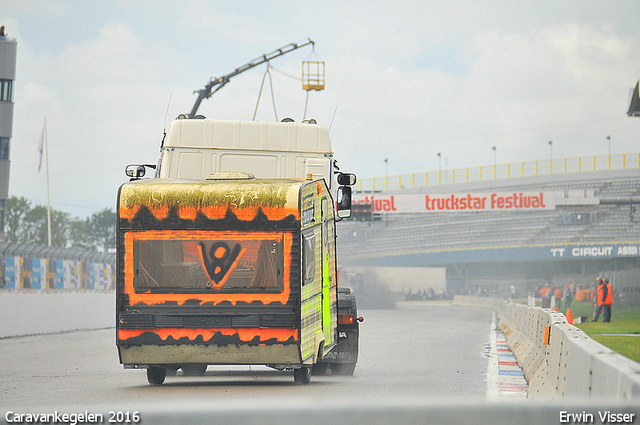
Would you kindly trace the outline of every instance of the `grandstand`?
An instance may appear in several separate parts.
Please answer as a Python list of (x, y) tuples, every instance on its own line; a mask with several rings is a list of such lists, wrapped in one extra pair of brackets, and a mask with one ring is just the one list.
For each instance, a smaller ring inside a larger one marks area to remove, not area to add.
[(629, 287), (640, 295), (640, 283), (623, 281), (629, 270), (640, 270), (640, 208), (636, 213), (636, 206), (640, 204), (640, 168), (635, 164), (625, 168), (512, 177), (382, 191), (358, 191), (353, 198), (368, 196), (414, 195), (435, 197), (439, 194), (516, 193), (544, 193), (557, 195), (554, 208), (539, 210), (494, 210), (439, 212), (383, 213), (373, 212), (372, 219), (364, 221), (346, 220), (338, 224), (338, 246), (341, 267), (419, 267), (432, 266), (447, 267), (447, 288), (457, 293), (473, 291), (479, 284), (496, 294), (505, 294), (510, 284), (515, 283), (522, 293), (531, 291), (538, 285), (562, 286), (570, 282), (590, 285), (597, 275), (608, 276), (620, 288)]

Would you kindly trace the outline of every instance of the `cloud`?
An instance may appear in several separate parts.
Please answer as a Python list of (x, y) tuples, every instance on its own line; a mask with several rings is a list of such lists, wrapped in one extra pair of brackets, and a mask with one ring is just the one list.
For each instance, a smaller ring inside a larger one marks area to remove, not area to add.
[[(588, 125), (571, 129), (571, 137), (556, 126), (574, 123), (597, 122), (618, 117), (624, 119), (625, 106), (621, 101), (621, 94), (626, 92), (640, 66), (640, 44), (636, 38), (622, 38), (605, 28), (595, 28), (589, 25), (567, 24), (522, 34), (499, 34), (495, 32), (479, 35), (474, 41), (476, 56), (470, 81), (477, 98), (478, 111), (485, 111), (481, 115), (490, 123), (493, 131), (541, 128), (530, 132), (523, 132), (523, 136), (536, 135), (540, 143), (557, 134), (566, 139), (558, 144), (561, 148), (557, 153), (568, 155), (584, 155), (594, 152), (602, 153), (589, 139), (588, 135), (592, 128)], [(523, 149), (521, 153), (523, 161), (526, 155), (534, 155), (534, 150)], [(575, 150), (575, 143), (583, 143), (580, 150)], [(517, 139), (510, 144), (515, 147)]]
[(573, 156), (605, 153), (602, 148), (607, 132), (619, 127), (628, 143), (632, 141), (626, 122), (624, 98), (640, 67), (640, 43), (636, 37), (622, 37), (608, 28), (585, 24), (568, 23), (524, 32), (503, 32), (496, 30), (477, 33), (470, 42), (468, 69), (463, 73), (452, 73), (440, 67), (418, 68), (385, 67), (383, 63), (361, 58), (351, 58), (339, 67), (349, 70), (345, 74), (361, 77), (343, 82), (339, 89), (368, 118), (367, 125), (360, 125), (349, 132), (347, 153), (358, 169), (366, 170), (372, 162), (381, 170), (382, 158), (391, 155), (394, 173), (401, 174), (438, 167), (436, 152), (442, 151), (451, 167), (465, 167), (494, 162), (491, 146), (499, 145), (499, 161), (526, 161), (548, 157), (548, 140), (557, 139), (554, 149), (557, 155)]
[(19, 90), (16, 97), (15, 128), (12, 155), (12, 172), (11, 193), (42, 200), (46, 199), (42, 186), (32, 185), (31, 170), (35, 174), (34, 156), (35, 146), (42, 126), (43, 118), (47, 116), (50, 155), (52, 203), (64, 199), (64, 203), (95, 208), (102, 205), (114, 205), (117, 186), (124, 181), (123, 169), (126, 161), (157, 161), (164, 115), (170, 92), (163, 84), (165, 75), (159, 63), (153, 60), (126, 24), (110, 24), (100, 28), (98, 37), (69, 46), (58, 54), (29, 55), (29, 49), (20, 50)]
[[(611, 134), (613, 152), (636, 151), (640, 120), (625, 117), (628, 92), (640, 75), (640, 40), (633, 12), (639, 9), (634, 2), (603, 6), (598, 2), (545, 2), (528, 4), (493, 1), (416, 2), (401, 1), (390, 8), (386, 3), (332, 1), (320, 9), (316, 3), (283, 1), (218, 4), (200, 0), (180, 2), (69, 3), (65, 1), (8, 3), (12, 33), (19, 38), (11, 182), (10, 193), (40, 201), (47, 198), (42, 185), (34, 184), (35, 151), (44, 115), (49, 119), (53, 201), (99, 209), (114, 205), (117, 186), (125, 180), (122, 170), (127, 163), (156, 161), (167, 109), (169, 123), (177, 114), (188, 112), (196, 99), (192, 91), (202, 88), (211, 76), (221, 76), (259, 55), (308, 36), (316, 41), (316, 53), (326, 64), (326, 91), (309, 93), (307, 115), (331, 127), (331, 137), (342, 168), (366, 178), (385, 174), (384, 158), (389, 158), (390, 175), (435, 170), (438, 166), (437, 152), (442, 152), (443, 167), (466, 167), (493, 163), (492, 146), (497, 146), (498, 163), (547, 158), (549, 153), (548, 140), (554, 140), (554, 156), (606, 154), (606, 136)], [(238, 76), (201, 106), (199, 112), (213, 119), (251, 119), (265, 69), (264, 65)], [(302, 119), (307, 94), (296, 80), (274, 71), (271, 76), (278, 115)], [(301, 60), (312, 55), (309, 47), (273, 61), (272, 66), (299, 77)], [(274, 120), (270, 83), (266, 80), (256, 119)], [(50, 16), (38, 11), (39, 3), (53, 9)]]

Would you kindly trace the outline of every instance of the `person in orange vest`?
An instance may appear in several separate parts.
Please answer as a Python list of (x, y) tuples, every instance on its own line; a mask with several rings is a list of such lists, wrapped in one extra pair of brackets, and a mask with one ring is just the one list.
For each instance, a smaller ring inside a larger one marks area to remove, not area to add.
[(599, 276), (596, 281), (597, 285), (595, 293), (595, 309), (594, 313), (593, 322), (597, 322), (600, 315), (603, 311), (604, 301), (606, 298), (606, 287), (602, 279)]
[(613, 299), (613, 292), (612, 287), (607, 278), (605, 278), (603, 282), (606, 290), (606, 295), (604, 296), (603, 307), (603, 322), (610, 322), (611, 318), (611, 310)]
[(540, 292), (542, 299), (542, 308), (550, 308), (551, 292), (551, 287), (547, 286), (540, 290)]
[(558, 310), (561, 309), (562, 299), (563, 292), (561, 288), (560, 287), (556, 287), (554, 292), (555, 300), (555, 306)]

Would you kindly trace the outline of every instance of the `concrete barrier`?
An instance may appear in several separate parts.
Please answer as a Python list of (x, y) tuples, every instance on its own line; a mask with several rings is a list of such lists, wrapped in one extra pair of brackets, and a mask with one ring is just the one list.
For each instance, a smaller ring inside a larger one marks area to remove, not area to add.
[(578, 328), (569, 324), (563, 314), (538, 307), (531, 307), (502, 300), (484, 297), (455, 296), (452, 304), (457, 305), (491, 309), (497, 312), (500, 327), (505, 334), (508, 344), (515, 356), (529, 384), (528, 398), (533, 400), (588, 399), (603, 399), (627, 402), (640, 400), (640, 364), (625, 357), (596, 342)]
[(38, 334), (55, 333), (77, 330), (98, 329), (115, 327), (115, 294), (111, 292), (81, 291), (74, 292), (56, 291), (5, 290), (0, 292), (0, 338)]

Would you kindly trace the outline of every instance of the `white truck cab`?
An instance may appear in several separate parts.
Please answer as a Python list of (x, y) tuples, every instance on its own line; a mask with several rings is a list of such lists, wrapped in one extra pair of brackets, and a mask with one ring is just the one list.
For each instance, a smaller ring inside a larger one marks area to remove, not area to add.
[(326, 126), (316, 124), (314, 120), (297, 123), (292, 121), (275, 122), (232, 121), (204, 119), (177, 119), (172, 124), (164, 142), (158, 176), (162, 178), (177, 178), (203, 180), (210, 174), (231, 170), (249, 171), (258, 178), (324, 178), (331, 192), (335, 195), (335, 185), (333, 181), (334, 164), (330, 138)]

